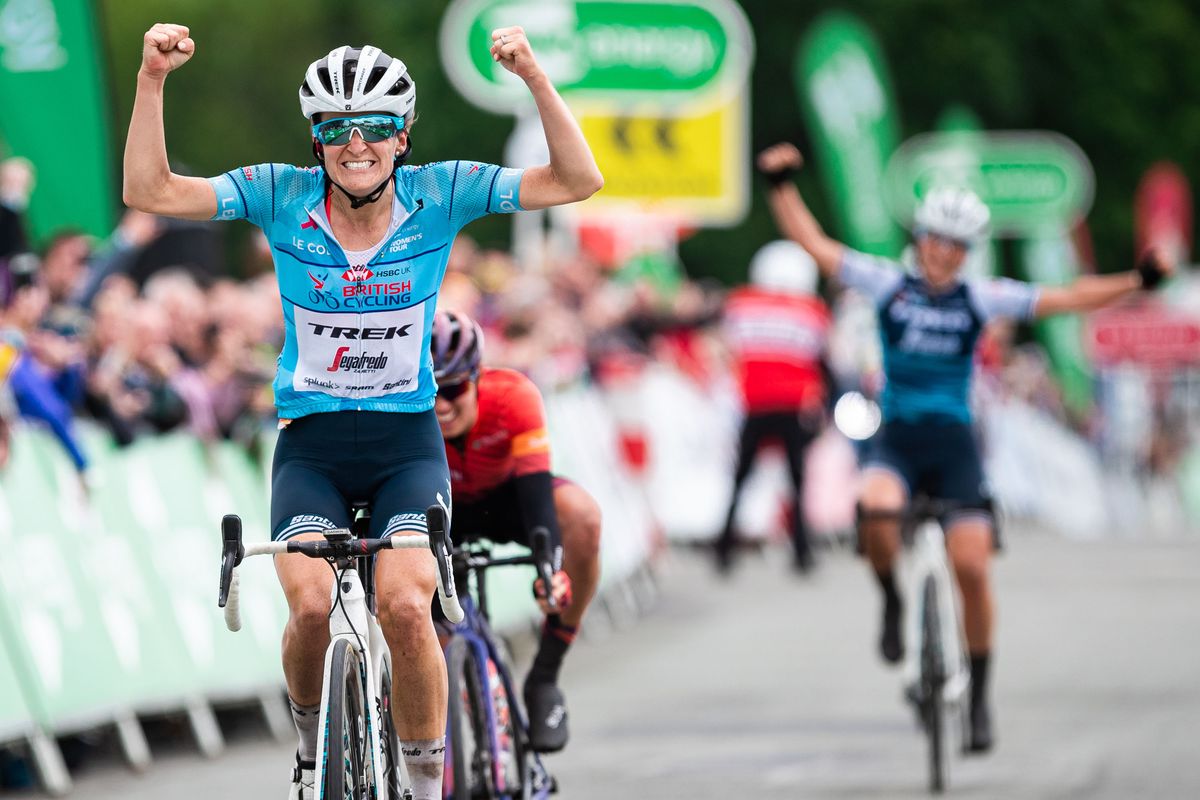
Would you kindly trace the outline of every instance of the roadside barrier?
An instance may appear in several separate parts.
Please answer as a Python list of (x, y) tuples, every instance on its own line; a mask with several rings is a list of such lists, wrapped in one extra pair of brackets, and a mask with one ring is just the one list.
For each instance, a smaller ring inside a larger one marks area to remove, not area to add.
[[(54, 794), (66, 792), (72, 785), (52, 737), (113, 725), (128, 763), (144, 770), (152, 759), (138, 717), (168, 713), (187, 715), (200, 752), (212, 757), (224, 746), (213, 705), (259, 703), (276, 736), (292, 736), (292, 724), (281, 692), (280, 638), (287, 610), (270, 561), (247, 561), (242, 579), (242, 633), (228, 633), (216, 604), (222, 514), (240, 514), (248, 542), (268, 539), (268, 472), (241, 446), (226, 442), (205, 444), (186, 434), (142, 438), (127, 448), (117, 448), (105, 433), (83, 424), (83, 434), (92, 465), (86, 487), (57, 442), (43, 430), (17, 425), (12, 436), (10, 461), (0, 477), (0, 641), (0, 742), (26, 741), (43, 785)], [(590, 491), (604, 509), (602, 596), (597, 617), (613, 604), (607, 594), (620, 593), (622, 609), (637, 597), (629, 587), (642, 580), (653, 549), (653, 521), (645, 493), (618, 468), (613, 421), (593, 389), (566, 390), (547, 399), (556, 470)], [(517, 630), (536, 624), (538, 612), (531, 596), (532, 573), (513, 568), (489, 576), (491, 608), (497, 630)], [(262, 451), (272, 452), (274, 431), (262, 435)]]

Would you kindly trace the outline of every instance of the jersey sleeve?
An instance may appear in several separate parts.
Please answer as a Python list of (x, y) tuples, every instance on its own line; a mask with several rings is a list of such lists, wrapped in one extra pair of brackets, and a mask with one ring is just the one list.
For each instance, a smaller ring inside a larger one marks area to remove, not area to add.
[(511, 434), (511, 452), (514, 477), (549, 471), (551, 466), (550, 445), (542, 399), (535, 385), (525, 377), (518, 381), (514, 381), (508, 389), (506, 417), (508, 428)]
[(967, 282), (971, 292), (972, 301), (985, 320), (1002, 317), (1025, 321), (1033, 318), (1040, 290), (1036, 285), (1006, 278), (975, 280)]
[(904, 273), (899, 264), (850, 249), (845, 248), (838, 276), (843, 285), (862, 292), (873, 298), (876, 303), (881, 303), (893, 294), (903, 281)]
[(217, 212), (212, 219), (217, 220), (245, 219), (262, 228), (270, 225), (284, 202), (311, 189), (314, 183), (324, 179), (312, 170), (279, 163), (268, 163), (237, 168), (208, 180), (213, 187), (217, 198)]
[(510, 213), (522, 210), (519, 197), (519, 189), (524, 170), (471, 161), (449, 161), (434, 163), (418, 169), (414, 180), (423, 193), (435, 197), (447, 215), (452, 226), (459, 229), (474, 220), (491, 213)]

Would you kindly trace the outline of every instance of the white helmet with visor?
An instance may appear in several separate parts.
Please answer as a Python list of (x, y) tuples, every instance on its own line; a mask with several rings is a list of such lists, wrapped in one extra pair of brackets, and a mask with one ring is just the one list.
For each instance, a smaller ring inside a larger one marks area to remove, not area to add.
[(914, 217), (914, 234), (919, 237), (923, 233), (931, 234), (960, 242), (965, 246), (970, 246), (982, 240), (986, 235), (990, 218), (989, 209), (975, 193), (968, 189), (953, 187), (938, 187), (929, 191), (917, 208)]

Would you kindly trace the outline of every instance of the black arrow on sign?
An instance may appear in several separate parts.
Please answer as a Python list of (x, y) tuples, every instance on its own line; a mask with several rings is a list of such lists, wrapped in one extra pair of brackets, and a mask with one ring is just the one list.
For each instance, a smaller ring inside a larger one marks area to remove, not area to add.
[(628, 154), (632, 153), (633, 147), (629, 137), (629, 131), (631, 120), (626, 117), (617, 117), (613, 124), (612, 131), (613, 141), (617, 148)]
[(673, 138), (675, 125), (675, 120), (664, 118), (658, 120), (655, 126), (655, 139), (662, 150), (674, 154), (677, 150), (677, 145)]

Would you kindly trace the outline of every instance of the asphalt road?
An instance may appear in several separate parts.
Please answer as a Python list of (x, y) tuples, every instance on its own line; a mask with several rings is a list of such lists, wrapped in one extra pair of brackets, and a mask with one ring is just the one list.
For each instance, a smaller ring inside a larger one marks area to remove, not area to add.
[[(925, 796), (924, 750), (910, 711), (900, 700), (899, 676), (873, 657), (877, 596), (862, 566), (844, 553), (828, 553), (816, 575), (802, 580), (786, 571), (781, 553), (746, 557), (730, 580), (717, 581), (695, 552), (677, 552), (662, 565), (659, 603), (638, 622), (611, 629), (602, 625), (572, 653), (563, 677), (572, 712), (573, 739), (568, 750), (549, 761), (568, 800), (629, 798), (705, 800), (719, 798), (900, 798)], [(990, 757), (954, 760), (950, 794), (972, 798), (1200, 798), (1200, 541), (1075, 543), (1015, 532), (995, 569), (1000, 595), (995, 697), (998, 747)], [(132, 775), (113, 758), (94, 758), (76, 776), (75, 799), (122, 800), (284, 797), (293, 745), (274, 743), (254, 726), (233, 734), (226, 754), (207, 762), (182, 741), (154, 740), (156, 763), (145, 775)]]

